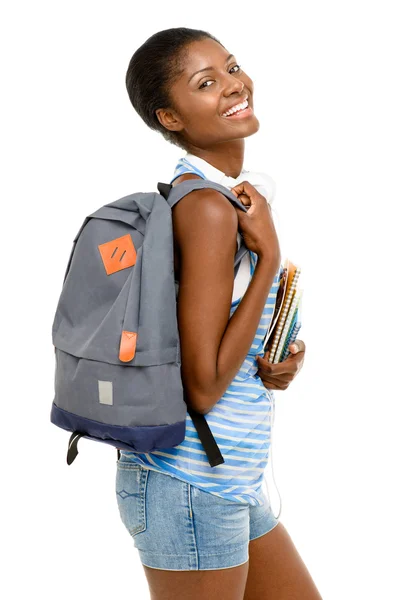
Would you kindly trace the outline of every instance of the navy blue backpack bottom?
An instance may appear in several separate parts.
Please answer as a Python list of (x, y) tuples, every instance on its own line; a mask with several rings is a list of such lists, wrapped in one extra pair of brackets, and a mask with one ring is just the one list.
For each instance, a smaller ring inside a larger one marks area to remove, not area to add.
[[(51, 409), (50, 419), (53, 424), (72, 433), (69, 440), (67, 456), (67, 464), (70, 465), (75, 459), (78, 453), (77, 445), (80, 438), (82, 437), (114, 446), (118, 449), (118, 459), (120, 455), (119, 449), (125, 449), (129, 451), (148, 452), (157, 449), (167, 448), (179, 445), (184, 440), (186, 429), (186, 419), (177, 423), (161, 426), (141, 426), (130, 427), (106, 424), (77, 415), (60, 408), (53, 401)], [(188, 406), (188, 410), (201, 440), (211, 467), (225, 462), (203, 415), (194, 411)]]

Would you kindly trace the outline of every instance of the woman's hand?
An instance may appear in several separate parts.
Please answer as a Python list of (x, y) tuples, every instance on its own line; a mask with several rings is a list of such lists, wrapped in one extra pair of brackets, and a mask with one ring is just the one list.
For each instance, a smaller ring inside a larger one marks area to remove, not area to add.
[(265, 196), (261, 195), (254, 186), (246, 180), (231, 188), (231, 191), (247, 209), (246, 212), (235, 206), (238, 217), (238, 228), (241, 233), (247, 248), (255, 253), (259, 256), (263, 255), (270, 260), (275, 261), (279, 266), (281, 258), (279, 243), (272, 216), (270, 204), (266, 200)]
[(291, 353), (284, 361), (275, 364), (268, 362), (269, 350), (265, 353), (263, 358), (259, 355), (256, 357), (259, 367), (257, 374), (261, 379), (265, 387), (269, 389), (281, 390), (285, 390), (297, 375), (300, 371), (303, 365), (305, 353), (305, 343), (301, 340), (297, 340), (288, 346)]

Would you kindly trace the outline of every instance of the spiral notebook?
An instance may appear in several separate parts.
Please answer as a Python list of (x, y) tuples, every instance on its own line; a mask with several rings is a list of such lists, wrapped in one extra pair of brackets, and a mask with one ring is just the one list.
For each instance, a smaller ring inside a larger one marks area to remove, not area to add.
[(301, 268), (293, 263), (288, 259), (286, 259), (281, 275), (274, 312), (269, 329), (265, 337), (263, 345), (264, 351), (271, 350), (268, 359), (270, 363), (276, 363), (281, 362), (286, 359), (290, 352), (288, 347), (296, 338), (301, 326), (301, 310), (303, 290), (299, 288), (299, 279), (301, 272)]

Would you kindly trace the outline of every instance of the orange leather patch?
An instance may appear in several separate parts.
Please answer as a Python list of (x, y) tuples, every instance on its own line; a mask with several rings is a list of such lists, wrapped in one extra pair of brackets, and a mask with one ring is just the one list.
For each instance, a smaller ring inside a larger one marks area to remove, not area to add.
[(102, 244), (98, 246), (107, 275), (111, 274), (126, 268), (133, 266), (136, 262), (136, 250), (134, 246), (132, 238), (130, 234), (127, 234), (123, 236)]
[(129, 362), (134, 358), (136, 350), (137, 332), (122, 331), (119, 354), (119, 359), (124, 362)]

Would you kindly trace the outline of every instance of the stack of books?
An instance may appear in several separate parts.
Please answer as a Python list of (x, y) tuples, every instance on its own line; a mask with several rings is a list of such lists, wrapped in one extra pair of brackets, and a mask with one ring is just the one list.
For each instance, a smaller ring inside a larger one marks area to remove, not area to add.
[(301, 313), (303, 289), (299, 289), (299, 279), (301, 271), (300, 267), (295, 265), (288, 259), (286, 259), (281, 275), (274, 312), (269, 329), (265, 337), (263, 345), (265, 352), (270, 350), (268, 361), (272, 363), (282, 362), (288, 357), (290, 352), (288, 346), (295, 341), (301, 326)]

